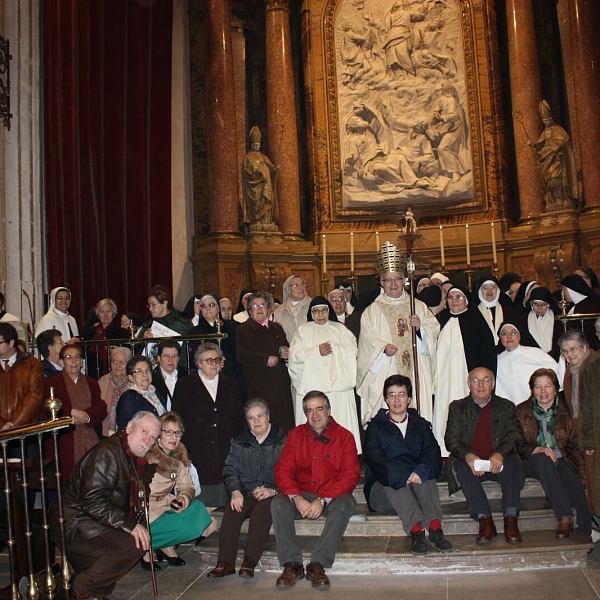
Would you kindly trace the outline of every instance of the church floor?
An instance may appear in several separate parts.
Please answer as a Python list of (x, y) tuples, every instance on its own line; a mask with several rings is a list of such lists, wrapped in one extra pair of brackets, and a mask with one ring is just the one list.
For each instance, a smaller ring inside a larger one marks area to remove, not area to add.
[[(290, 590), (279, 590), (274, 587), (279, 572), (257, 572), (254, 579), (240, 579), (237, 574), (221, 579), (207, 579), (208, 568), (203, 567), (201, 559), (190, 546), (181, 546), (178, 551), (188, 564), (182, 567), (163, 567), (158, 574), (159, 600), (218, 600), (240, 598), (247, 600), (268, 600), (278, 598), (315, 598), (325, 596), (347, 600), (384, 600), (388, 599), (469, 600), (482, 597), (486, 600), (539, 600), (576, 598), (584, 600), (600, 598), (600, 561), (593, 553), (589, 555), (587, 566), (580, 568), (564, 568), (506, 572), (493, 572), (493, 564), (489, 573), (418, 575), (332, 575), (330, 591), (313, 590), (307, 580), (301, 580)], [(153, 600), (150, 574), (137, 567), (118, 583), (111, 600)]]

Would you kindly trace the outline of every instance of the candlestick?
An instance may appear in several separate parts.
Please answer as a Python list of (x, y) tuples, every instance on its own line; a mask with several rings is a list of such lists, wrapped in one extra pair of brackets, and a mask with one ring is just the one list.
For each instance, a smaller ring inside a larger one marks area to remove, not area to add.
[(441, 261), (442, 269), (444, 269), (445, 265), (445, 251), (444, 244), (443, 229), (441, 225), (440, 224), (439, 229), (440, 246), (441, 254)]
[(352, 231), (350, 234), (350, 269), (353, 274), (354, 271), (354, 234)]
[(492, 241), (493, 261), (494, 265), (496, 265), (498, 261), (497, 260), (497, 252), (496, 243), (495, 232), (494, 223), (492, 220), (491, 225), (491, 237)]
[(376, 231), (375, 236), (376, 252), (378, 252), (380, 250), (381, 246), (380, 247), (379, 233), (380, 232)]
[(466, 260), (468, 266), (471, 262), (470, 247), (469, 224), (466, 224)]
[(322, 261), (322, 272), (324, 275), (327, 271), (327, 267), (326, 265), (327, 259), (327, 253), (326, 236), (324, 233), (322, 236), (323, 263)]

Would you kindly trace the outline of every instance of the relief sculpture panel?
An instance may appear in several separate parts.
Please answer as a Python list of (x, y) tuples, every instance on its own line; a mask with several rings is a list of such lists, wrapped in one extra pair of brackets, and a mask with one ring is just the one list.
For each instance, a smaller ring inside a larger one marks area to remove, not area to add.
[(331, 132), (334, 137), (333, 176), (338, 214), (350, 214), (354, 209), (365, 210), (421, 206), (424, 210), (452, 206), (471, 207), (482, 204), (483, 190), (477, 193), (480, 153), (475, 65), (469, 63), (469, 10), (458, 0), (339, 0), (330, 12), (326, 57), (332, 64), (327, 68)]

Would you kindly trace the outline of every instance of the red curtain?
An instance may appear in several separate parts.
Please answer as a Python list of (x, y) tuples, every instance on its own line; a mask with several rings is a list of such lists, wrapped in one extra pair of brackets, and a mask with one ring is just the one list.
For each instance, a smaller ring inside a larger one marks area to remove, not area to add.
[(159, 283), (172, 287), (170, 174), (171, 168), (171, 66), (172, 2), (167, 0), (52, 0), (43, 3), (44, 170), (47, 250), (49, 288), (64, 286), (72, 291), (71, 311), (81, 325), (90, 308), (101, 298), (112, 297), (121, 311), (145, 312), (147, 288)]

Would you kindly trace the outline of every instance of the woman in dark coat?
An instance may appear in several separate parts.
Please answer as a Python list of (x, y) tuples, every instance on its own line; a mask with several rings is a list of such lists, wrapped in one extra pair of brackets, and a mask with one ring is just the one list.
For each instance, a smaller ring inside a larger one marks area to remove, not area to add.
[(186, 431), (182, 440), (188, 451), (189, 456), (198, 472), (202, 493), (197, 497), (203, 501), (209, 510), (226, 505), (229, 500), (222, 478), (222, 472), (228, 452), (231, 438), (237, 435), (245, 422), (239, 388), (236, 380), (221, 371), (223, 364), (223, 354), (218, 345), (206, 341), (197, 348), (194, 359), (198, 369), (177, 381), (172, 403), (172, 409), (181, 415), (186, 426)]
[(291, 389), (291, 382), (286, 363), (289, 344), (282, 327), (278, 324), (269, 320), (270, 311), (272, 300), (269, 294), (258, 292), (249, 297), (248, 303), (250, 318), (236, 329), (236, 353), (238, 361), (242, 366), (249, 398), (261, 397), (269, 403), (273, 419), (286, 434), (295, 426)]

